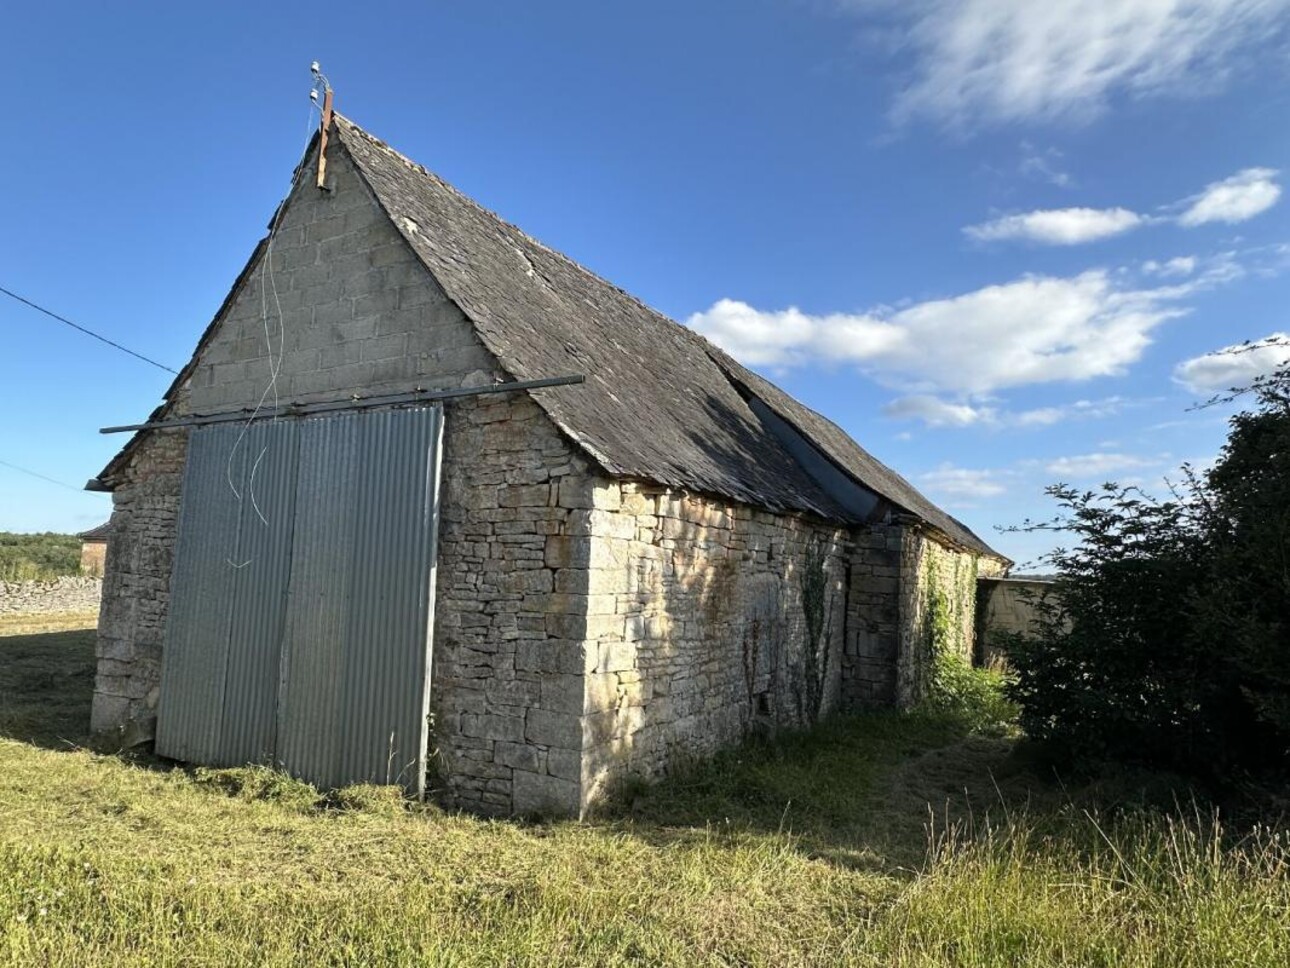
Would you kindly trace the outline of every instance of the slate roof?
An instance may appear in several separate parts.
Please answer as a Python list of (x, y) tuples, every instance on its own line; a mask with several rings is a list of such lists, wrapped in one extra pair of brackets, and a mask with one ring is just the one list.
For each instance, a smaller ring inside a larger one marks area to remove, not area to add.
[(849, 517), (785, 450), (749, 407), (735, 382), (758, 397), (848, 475), (896, 509), (918, 517), (953, 542), (980, 553), (1000, 557), (972, 531), (929, 501), (910, 483), (869, 454), (835, 424), (806, 407), (701, 337), (478, 205), (433, 174), (337, 114), (335, 126), (339, 140), (395, 226), (451, 298), (475, 326), (485, 345), (515, 379), (535, 379), (572, 373), (586, 374), (586, 384), (530, 391), (556, 424), (609, 474), (721, 495), (768, 509), (805, 511), (841, 521)]
[[(855, 521), (799, 464), (750, 408), (744, 394), (755, 395), (849, 477), (884, 500), (887, 509), (914, 515), (952, 543), (1006, 561), (968, 528), (924, 497), (913, 485), (860, 447), (844, 430), (740, 364), (710, 342), (490, 212), (430, 172), (337, 114), (329, 149), (342, 148), (406, 242), (466, 316), (503, 369), (519, 380), (585, 373), (583, 385), (528, 391), (564, 434), (610, 475), (714, 494), (775, 511), (800, 511), (851, 524)], [(198, 344), (198, 351), (178, 376), (149, 420), (163, 419), (174, 392), (185, 382), (226, 308), (264, 251), (263, 239)], [(138, 434), (88, 486), (106, 490), (141, 438)], [(296, 171), (306, 168), (318, 143), (316, 134)]]
[(110, 521), (75, 535), (83, 541), (96, 542), (104, 542), (110, 537)]

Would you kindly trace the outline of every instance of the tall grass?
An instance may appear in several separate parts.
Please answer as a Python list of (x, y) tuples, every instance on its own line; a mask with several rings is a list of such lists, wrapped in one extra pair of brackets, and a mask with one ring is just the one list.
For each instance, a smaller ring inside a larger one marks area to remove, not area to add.
[(1217, 818), (1137, 811), (1111, 820), (1071, 809), (1060, 819), (1015, 819), (971, 837), (958, 826), (933, 839), (926, 871), (914, 879), (879, 922), (871, 941), (873, 952), (902, 965), (1167, 965), (1210, 966), (1290, 964), (1290, 847), (1283, 832), (1260, 826), (1234, 837)]
[(67, 750), (87, 719), (93, 636), (70, 634), (0, 638), (0, 965), (98, 966), (349, 965), (907, 965), (1129, 965), (1290, 965), (1290, 852), (1280, 827), (1225, 829), (1214, 814), (1097, 806), (1097, 795), (1047, 784), (1012, 753), (1013, 740), (972, 734), (972, 718), (945, 712), (834, 718), (814, 730), (745, 745), (644, 789), (593, 823), (524, 824), (459, 816), (404, 801), (389, 788), (360, 787), (326, 793), (264, 768), (187, 771), (156, 762)]

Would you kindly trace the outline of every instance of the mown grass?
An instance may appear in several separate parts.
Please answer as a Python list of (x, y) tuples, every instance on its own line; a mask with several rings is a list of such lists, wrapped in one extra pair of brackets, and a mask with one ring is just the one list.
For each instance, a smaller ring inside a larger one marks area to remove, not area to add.
[(0, 963), (23, 965), (644, 965), (667, 964), (804, 965), (1281, 965), (1290, 963), (1290, 852), (1278, 829), (1253, 827), (1229, 835), (1205, 813), (1164, 812), (1143, 804), (1136, 784), (1122, 780), (1113, 796), (1088, 786), (1065, 791), (1008, 739), (974, 736), (950, 714), (841, 718), (813, 731), (750, 744), (649, 787), (623, 788), (617, 805), (591, 824), (483, 821), (406, 803), (379, 787), (325, 794), (267, 770), (189, 771), (67, 748), (87, 718), (93, 644), (83, 633), (0, 638), (0, 833)]

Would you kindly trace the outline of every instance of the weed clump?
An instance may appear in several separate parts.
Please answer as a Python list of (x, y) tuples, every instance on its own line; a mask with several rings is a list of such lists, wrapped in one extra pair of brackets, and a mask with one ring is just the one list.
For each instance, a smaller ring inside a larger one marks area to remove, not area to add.
[(321, 800), (318, 790), (310, 784), (264, 765), (253, 765), (236, 768), (196, 768), (193, 773), (194, 782), (199, 786), (216, 790), (228, 796), (245, 801), (266, 801), (290, 809), (302, 811), (313, 809)]

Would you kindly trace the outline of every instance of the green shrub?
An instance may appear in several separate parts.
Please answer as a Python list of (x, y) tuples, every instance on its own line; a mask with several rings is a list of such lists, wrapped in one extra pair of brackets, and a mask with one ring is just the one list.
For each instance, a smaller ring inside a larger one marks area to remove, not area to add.
[(1020, 707), (1007, 696), (1007, 689), (1015, 677), (1001, 664), (975, 668), (966, 659), (948, 652), (941, 652), (934, 657), (928, 691), (923, 705), (930, 711), (947, 714), (960, 719), (969, 731), (996, 736), (1010, 735), (1016, 731)]
[(1073, 546), (1054, 551), (1047, 560), (1060, 574), (1052, 595), (1035, 605), (1038, 615), (1033, 634), (1014, 640), (1008, 654), (1019, 675), (1009, 692), (1023, 707), (1022, 724), (1027, 733), (1076, 758), (1142, 761), (1215, 781), (1239, 771), (1290, 765), (1290, 431), (1290, 368), (1256, 384), (1257, 409), (1232, 417), (1228, 440), (1214, 467), (1203, 475), (1184, 467), (1184, 481), (1169, 501), (1156, 501), (1135, 488), (1108, 483), (1093, 492), (1058, 485), (1048, 489), (1060, 507), (1056, 521), (1029, 527), (1072, 534)]
[(50, 533), (25, 534), (0, 532), (0, 581), (52, 580), (63, 575), (75, 575), (80, 573), (80, 539), (73, 535)]

